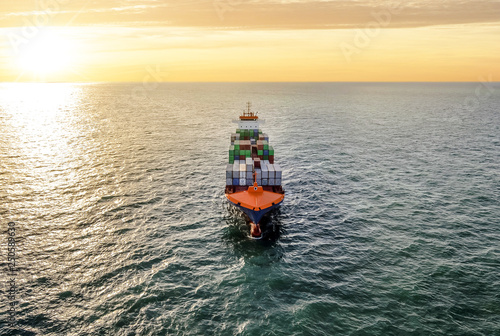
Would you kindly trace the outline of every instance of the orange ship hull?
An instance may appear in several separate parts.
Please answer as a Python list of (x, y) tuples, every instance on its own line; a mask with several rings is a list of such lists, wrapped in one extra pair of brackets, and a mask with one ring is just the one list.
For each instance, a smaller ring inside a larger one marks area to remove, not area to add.
[(277, 207), (284, 201), (284, 190), (280, 187), (266, 187), (266, 189), (256, 184), (255, 182), (253, 186), (236, 188), (238, 187), (226, 187), (226, 197), (231, 203), (240, 208), (243, 212), (247, 214), (250, 219), (254, 224), (258, 225), (265, 214)]

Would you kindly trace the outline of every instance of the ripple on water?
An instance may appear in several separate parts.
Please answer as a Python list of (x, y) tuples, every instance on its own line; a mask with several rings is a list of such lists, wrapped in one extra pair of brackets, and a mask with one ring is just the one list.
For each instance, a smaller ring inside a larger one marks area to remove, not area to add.
[[(492, 335), (500, 334), (500, 253), (497, 223), (500, 212), (497, 171), (500, 155), (498, 151), (499, 97), (493, 94), (475, 113), (450, 106), (474, 92), (474, 84), (305, 83), (275, 84), (260, 83), (220, 84), (177, 83), (160, 85), (141, 100), (129, 99), (135, 84), (57, 85), (59, 96), (47, 94), (30, 97), (37, 106), (15, 97), (9, 84), (1, 85), (0, 146), (0, 215), (16, 222), (19, 248), (19, 326), (23, 335)], [(267, 120), (265, 126), (284, 171), (287, 195), (283, 206), (266, 220), (263, 240), (250, 239), (245, 216), (225, 202), (223, 190), (228, 135), (232, 130), (228, 111), (250, 99)], [(0, 334), (7, 334), (6, 323), (0, 320)]]

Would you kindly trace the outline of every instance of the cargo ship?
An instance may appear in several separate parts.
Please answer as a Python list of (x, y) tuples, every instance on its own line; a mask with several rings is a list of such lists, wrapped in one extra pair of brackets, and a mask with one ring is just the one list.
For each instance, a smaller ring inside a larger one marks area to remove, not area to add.
[(273, 147), (269, 145), (269, 136), (261, 131), (260, 125), (264, 123), (251, 109), (251, 102), (235, 122), (239, 125), (235, 133), (231, 134), (231, 143), (229, 149), (229, 162), (226, 167), (226, 181), (225, 194), (229, 202), (242, 210), (250, 218), (250, 233), (253, 238), (260, 238), (262, 234), (260, 223), (265, 214), (281, 205), (284, 199), (285, 192), (282, 186), (282, 169), (275, 161)]

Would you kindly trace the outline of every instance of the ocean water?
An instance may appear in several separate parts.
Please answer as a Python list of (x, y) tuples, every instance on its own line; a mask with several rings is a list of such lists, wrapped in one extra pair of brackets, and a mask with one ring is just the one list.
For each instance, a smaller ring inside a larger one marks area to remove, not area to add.
[[(0, 84), (0, 216), (1, 236), (0, 335), (48, 335), (500, 335), (500, 85), (469, 83), (237, 83), (124, 84)], [(223, 193), (229, 136), (236, 126), (233, 122), (249, 100), (258, 111), (284, 172), (283, 185), (287, 192), (283, 206), (267, 218), (264, 240), (249, 239), (249, 228), (242, 213), (227, 204)], [(8, 325), (7, 243), (9, 222), (15, 222), (17, 276), (15, 328)]]

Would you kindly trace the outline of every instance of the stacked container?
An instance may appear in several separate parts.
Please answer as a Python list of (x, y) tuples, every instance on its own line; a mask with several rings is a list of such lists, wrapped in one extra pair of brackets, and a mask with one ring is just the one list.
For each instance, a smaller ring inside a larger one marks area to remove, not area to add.
[(226, 186), (252, 186), (255, 180), (261, 186), (281, 186), (282, 172), (280, 166), (274, 163), (274, 148), (269, 145), (269, 140), (268, 136), (258, 129), (238, 129), (230, 137), (231, 142), (228, 152), (229, 160), (226, 169)]

